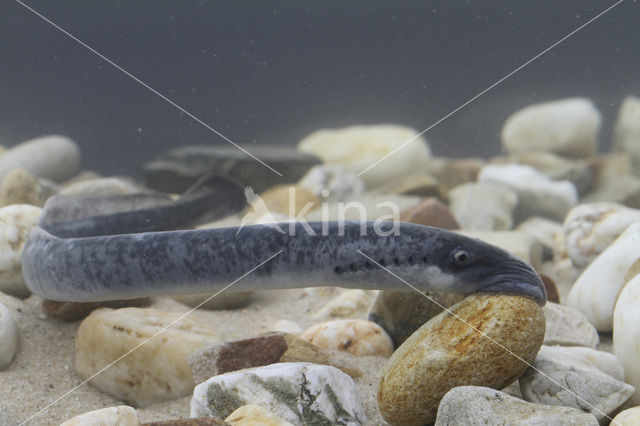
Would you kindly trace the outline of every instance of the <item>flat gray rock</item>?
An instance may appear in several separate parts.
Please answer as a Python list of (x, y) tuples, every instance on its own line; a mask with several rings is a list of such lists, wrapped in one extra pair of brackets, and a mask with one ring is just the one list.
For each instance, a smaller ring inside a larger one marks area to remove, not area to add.
[(558, 425), (598, 425), (596, 418), (592, 415), (573, 408), (551, 406), (530, 403), (497, 390), (485, 387), (473, 386), (461, 386), (452, 389), (442, 398), (438, 410), (435, 426), (456, 425), (480, 426), (491, 425)]
[(547, 302), (543, 308), (546, 321), (546, 328), (544, 340), (544, 345), (584, 346), (594, 348), (599, 344), (599, 336), (596, 329), (582, 313), (575, 309), (551, 302)]

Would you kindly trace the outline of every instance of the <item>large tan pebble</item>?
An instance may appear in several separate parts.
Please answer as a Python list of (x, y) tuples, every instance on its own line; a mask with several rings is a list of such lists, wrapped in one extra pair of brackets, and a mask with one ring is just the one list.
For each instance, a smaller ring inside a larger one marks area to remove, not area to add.
[[(430, 150), (426, 140), (413, 129), (406, 127), (394, 125), (368, 125), (366, 126), (353, 126), (340, 129), (325, 129), (317, 131), (303, 139), (298, 146), (299, 150), (316, 155), (326, 163), (336, 163), (345, 165), (348, 169), (358, 173), (363, 172), (360, 176), (370, 189), (415, 172), (424, 172), (427, 168), (430, 155)], [(375, 166), (370, 167), (379, 160)]]
[(350, 353), (356, 356), (378, 355), (383, 356), (389, 356), (393, 351), (393, 344), (390, 337), (380, 326), (373, 322), (364, 320), (335, 320), (325, 322), (309, 327), (300, 337), (304, 340), (323, 349), (338, 350)]
[(23, 246), (30, 235), (32, 228), (37, 225), (42, 212), (41, 208), (24, 204), (17, 204), (0, 208), (0, 291), (18, 297), (26, 297), (31, 293), (26, 286), (24, 280), (22, 273), (21, 258)]
[(60, 426), (136, 426), (141, 424), (138, 418), (136, 411), (132, 407), (126, 406), (116, 406), (96, 410), (84, 413), (68, 420), (61, 424)]
[(262, 406), (250, 404), (241, 407), (237, 409), (224, 420), (234, 426), (293, 426), (292, 424), (282, 419)]
[(134, 308), (112, 309), (103, 308), (96, 310), (81, 323), (76, 340), (75, 369), (84, 380), (120, 358), (120, 360), (90, 380), (92, 384), (120, 400), (127, 401), (137, 406), (143, 406), (172, 399), (190, 394), (194, 386), (193, 376), (187, 360), (189, 355), (199, 348), (218, 342), (216, 335), (209, 325), (189, 316), (181, 318), (182, 314), (154, 309)]
[(472, 295), (431, 319), (406, 340), (391, 356), (383, 373), (378, 392), (378, 406), (383, 417), (393, 425), (420, 425), (435, 421), (438, 405), (442, 397), (452, 388), (466, 385), (483, 386), (500, 389), (508, 385), (521, 375), (536, 355), (543, 342), (545, 323), (543, 312), (539, 305), (530, 299), (511, 295)]
[(343, 318), (352, 317), (360, 313), (367, 312), (374, 302), (375, 299), (378, 294), (378, 290), (370, 290), (352, 289), (345, 291), (322, 307), (318, 312), (314, 314), (314, 318), (323, 319), (329, 317), (341, 317)]

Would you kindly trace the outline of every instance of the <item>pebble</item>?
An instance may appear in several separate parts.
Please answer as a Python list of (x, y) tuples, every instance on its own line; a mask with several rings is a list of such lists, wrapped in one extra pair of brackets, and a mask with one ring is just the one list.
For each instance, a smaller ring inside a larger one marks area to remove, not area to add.
[(472, 158), (464, 158), (462, 159), (453, 159), (446, 161), (442, 167), (437, 170), (428, 169), (437, 177), (439, 183), (447, 190), (449, 190), (464, 183), (476, 181), (480, 170), (486, 163), (486, 161), (482, 159)]
[(400, 212), (416, 206), (422, 201), (421, 197), (415, 196), (392, 194), (387, 195), (371, 193), (365, 193), (360, 197), (345, 203), (323, 203), (321, 208), (311, 211), (304, 217), (308, 221), (343, 220), (356, 220), (385, 221), (397, 220), (400, 216)]
[(315, 195), (305, 188), (300, 186), (293, 186), (281, 185), (270, 188), (261, 194), (258, 202), (251, 202), (251, 206), (254, 210), (245, 217), (260, 217), (269, 214), (275, 214), (284, 215), (292, 218), (297, 217), (304, 217), (306, 213), (320, 206), (320, 200), (314, 196)]
[(293, 321), (285, 319), (281, 319), (276, 322), (270, 329), (275, 332), (287, 333), (289, 334), (298, 335), (302, 334), (304, 330), (302, 328), (299, 324)]
[(511, 164), (509, 165), (486, 165), (479, 173), (478, 181), (503, 185), (516, 191), (518, 198), (518, 203), (514, 215), (516, 221), (520, 221), (532, 216), (540, 216), (559, 221), (563, 220), (566, 214), (578, 202), (578, 193), (574, 184), (568, 180), (554, 181), (532, 167), (527, 165)]
[(80, 160), (80, 151), (76, 143), (68, 138), (61, 136), (45, 136), (21, 143), (11, 148), (0, 156), (0, 181), (13, 169), (23, 169), (38, 177), (60, 182), (73, 176), (77, 173)]
[(512, 114), (506, 121), (503, 127), (501, 138), (503, 147), (510, 153), (529, 151), (548, 151), (571, 157), (591, 157), (597, 152), (597, 140), (602, 118), (600, 113), (590, 100), (583, 98), (568, 98), (560, 100), (530, 105)]
[(302, 178), (297, 185), (308, 190), (319, 200), (330, 202), (338, 202), (351, 200), (365, 192), (366, 186), (363, 180), (352, 171), (347, 169), (344, 165), (338, 164), (322, 164), (312, 167)]
[(634, 166), (635, 173), (640, 173), (640, 98), (633, 96), (627, 96), (624, 100), (620, 108), (613, 130), (613, 144), (615, 149), (628, 153), (631, 155)]
[(192, 370), (195, 384), (201, 383), (216, 375), (247, 368), (256, 367), (273, 364), (279, 362), (307, 362), (317, 364), (330, 365), (330, 356), (316, 346), (309, 343), (302, 339), (288, 333), (272, 333), (266, 335), (211, 345), (197, 350), (189, 356), (189, 364)]
[(74, 417), (64, 422), (59, 426), (84, 426), (88, 425), (103, 426), (137, 426), (141, 424), (135, 409), (131, 407), (122, 405), (123, 406), (117, 406), (104, 408), (84, 413)]
[(598, 350), (588, 347), (574, 346), (570, 347), (557, 345), (551, 346), (543, 344), (537, 356), (543, 356), (556, 362), (570, 366), (574, 366), (586, 370), (597, 370), (612, 377), (617, 380), (621, 381), (625, 381), (625, 371), (621, 363), (614, 354), (604, 351)]
[(247, 306), (253, 301), (254, 292), (250, 291), (237, 292), (233, 291), (231, 292), (222, 292), (216, 295), (216, 293), (208, 293), (185, 295), (176, 295), (172, 296), (173, 299), (188, 306), (211, 310), (236, 310)]
[[(385, 367), (378, 391), (378, 406), (383, 417), (393, 425), (423, 424), (435, 421), (438, 405), (442, 397), (453, 387), (465, 385), (473, 385), (503, 388), (519, 377), (527, 369), (527, 365), (512, 355), (515, 354), (526, 362), (531, 362), (542, 344), (545, 329), (543, 311), (533, 300), (517, 296), (505, 295), (472, 295), (450, 308), (456, 316), (443, 312), (431, 319), (405, 341), (393, 354)], [(507, 352), (495, 342), (508, 348), (512, 353)]]
[(95, 302), (63, 302), (47, 300), (43, 300), (41, 306), (41, 311), (49, 317), (69, 322), (77, 321), (83, 319), (96, 309), (103, 307), (114, 308), (114, 309), (128, 307), (139, 307), (148, 306), (152, 301), (148, 298), (139, 298), (137, 299), (119, 300)]
[(452, 230), (461, 228), (460, 226), (447, 206), (436, 197), (427, 197), (419, 204), (413, 207), (407, 209), (400, 212), (400, 221), (413, 223), (445, 229)]
[(597, 330), (581, 312), (575, 309), (555, 303), (547, 302), (543, 308), (546, 321), (546, 328), (544, 340), (544, 345), (582, 346), (596, 348), (599, 342), (599, 336)]
[(384, 194), (390, 194), (413, 195), (423, 197), (436, 197), (444, 200), (448, 200), (448, 195), (445, 189), (439, 185), (437, 179), (430, 175), (423, 172), (408, 175), (379, 186), (374, 191)]
[(63, 186), (59, 193), (60, 195), (69, 196), (94, 196), (98, 197), (133, 194), (139, 193), (143, 190), (140, 185), (133, 183), (131, 180), (115, 177), (97, 178), (84, 180)]
[[(304, 138), (297, 146), (300, 151), (316, 155), (322, 159), (324, 163), (335, 163), (342, 164), (352, 171), (358, 174), (364, 172), (360, 176), (365, 182), (368, 188), (374, 188), (416, 172), (422, 172), (428, 168), (430, 156), (430, 149), (425, 139), (413, 129), (406, 127), (394, 125), (349, 126), (341, 129), (325, 129), (317, 131)], [(365, 172), (363, 171), (387, 155), (389, 156)], [(388, 154), (397, 149), (393, 155)]]
[(358, 314), (368, 312), (375, 300), (378, 294), (378, 290), (371, 290), (351, 289), (343, 292), (335, 298), (330, 301), (311, 317), (315, 319), (322, 319), (332, 317), (346, 318), (354, 316)]
[(126, 357), (91, 379), (90, 383), (118, 399), (140, 406), (144, 406), (188, 395), (192, 391), (194, 384), (192, 373), (187, 361), (188, 356), (196, 350), (219, 340), (210, 325), (191, 317), (181, 318), (181, 314), (154, 309), (134, 308), (113, 309), (101, 308), (92, 312), (80, 325), (76, 339), (75, 369), (79, 376), (85, 380), (123, 355), (131, 351)]
[(564, 220), (563, 229), (566, 250), (574, 265), (581, 267), (585, 267), (616, 240), (623, 231), (631, 224), (640, 220), (640, 210), (627, 207), (618, 203), (606, 202), (582, 204), (571, 209)]
[(464, 299), (465, 295), (434, 291), (425, 294), (429, 297), (419, 295), (415, 290), (384, 290), (379, 293), (369, 314), (369, 319), (382, 327), (388, 333), (396, 348), (400, 346), (405, 340), (431, 318), (441, 313), (444, 307), (449, 307)]
[(47, 198), (50, 194), (42, 188), (38, 179), (32, 174), (25, 170), (19, 169), (14, 169), (6, 174), (0, 185), (0, 206), (6, 206), (14, 204), (27, 204), (42, 207)]
[(237, 409), (224, 420), (232, 425), (241, 426), (294, 426), (293, 424), (282, 419), (274, 414), (270, 411), (258, 405), (250, 404), (241, 407)]
[(594, 362), (589, 362), (574, 356), (561, 355), (564, 349), (547, 350), (542, 348), (532, 365), (520, 379), (520, 389), (525, 400), (536, 403), (577, 408), (594, 415), (598, 421), (602, 421), (628, 400), (634, 391), (634, 387), (603, 372), (594, 366)]
[(187, 418), (170, 420), (162, 421), (155, 421), (141, 424), (141, 426), (230, 426), (231, 424), (225, 421), (219, 419), (215, 419), (211, 417), (199, 417), (197, 418)]
[(310, 343), (323, 349), (344, 351), (356, 356), (363, 356), (376, 355), (388, 357), (393, 353), (393, 344), (391, 339), (384, 329), (375, 323), (370, 321), (355, 319), (350, 319), (346, 320), (338, 320), (328, 321), (314, 325), (305, 330), (300, 337)]
[[(285, 146), (271, 146), (265, 145), (253, 146), (248, 150), (254, 158), (234, 146), (224, 145), (201, 145), (197, 146), (184, 146), (170, 150), (159, 157), (143, 166), (145, 184), (151, 188), (170, 193), (182, 193), (190, 187), (201, 177), (214, 172), (230, 179), (243, 186), (250, 186), (257, 194), (275, 185), (295, 183), (308, 172), (310, 168), (321, 163), (320, 158)], [(269, 167), (256, 161), (255, 157), (266, 163)], [(280, 172), (281, 176), (269, 168), (270, 167)]]
[(598, 426), (598, 422), (594, 416), (578, 409), (566, 407), (535, 404), (528, 402), (491, 388), (478, 386), (460, 386), (450, 390), (441, 400), (434, 426), (459, 425), (473, 426), (517, 424), (522, 425), (555, 425), (559, 426), (580, 425), (589, 425)]
[(450, 208), (457, 221), (463, 229), (488, 231), (512, 229), (513, 224), (513, 213), (518, 201), (518, 194), (512, 189), (499, 184), (479, 182), (472, 182), (455, 187), (450, 192)]
[(543, 250), (549, 250), (548, 256), (543, 254), (544, 260), (551, 260), (564, 254), (565, 250), (565, 242), (563, 236), (563, 224), (549, 219), (538, 217), (531, 217), (518, 225), (515, 231), (523, 232), (533, 237), (543, 246)]
[(640, 242), (640, 222), (631, 225), (583, 271), (574, 284), (566, 300), (566, 305), (578, 310), (583, 313), (599, 332), (611, 332), (613, 324), (613, 313), (616, 297), (626, 281), (633, 277), (628, 275), (631, 267), (640, 261), (640, 253), (638, 249)]
[(0, 371), (9, 366), (13, 359), (17, 350), (18, 344), (18, 330), (15, 321), (11, 312), (4, 304), (0, 302)]
[(592, 191), (583, 197), (582, 201), (586, 203), (603, 202), (613, 202), (622, 204), (636, 209), (640, 208), (640, 178), (631, 175), (623, 174), (617, 174), (619, 175), (601, 179), (598, 183), (597, 187)]
[(611, 425), (618, 426), (636, 426), (640, 424), (640, 406), (636, 406), (631, 408), (626, 409), (617, 414), (612, 420)]
[(263, 367), (251, 368), (212, 377), (194, 388), (190, 412), (192, 417), (207, 416), (225, 418), (238, 408), (248, 404), (258, 404), (284, 420), (294, 424), (328, 424), (359, 425), (365, 422), (365, 415), (353, 381), (349, 376), (334, 367), (307, 363), (280, 363)]
[(0, 208), (0, 291), (13, 296), (20, 297), (27, 297), (30, 293), (29, 289), (27, 288), (22, 274), (21, 259), (22, 249), (31, 232), (32, 228), (36, 226), (41, 215), (42, 209), (34, 206), (23, 204), (17, 204)]
[(640, 322), (640, 274), (636, 274), (624, 287), (618, 297), (614, 312), (613, 337), (613, 350), (615, 354), (621, 362), (625, 371), (626, 382), (635, 387), (636, 391), (632, 398), (633, 405), (640, 405), (640, 330), (638, 326)]
[(542, 264), (544, 257), (544, 246), (538, 240), (527, 233), (520, 231), (486, 231), (464, 230), (457, 231), (457, 232), (470, 237), (479, 239), (488, 243), (498, 246), (537, 268)]

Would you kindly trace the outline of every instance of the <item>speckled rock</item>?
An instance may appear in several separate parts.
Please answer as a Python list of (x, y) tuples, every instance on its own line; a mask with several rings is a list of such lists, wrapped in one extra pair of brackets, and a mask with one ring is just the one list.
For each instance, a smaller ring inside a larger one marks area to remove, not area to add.
[(451, 230), (460, 228), (460, 226), (447, 206), (435, 197), (427, 197), (420, 204), (400, 212), (400, 221), (413, 223), (445, 229)]
[(518, 199), (517, 193), (513, 190), (502, 185), (490, 183), (473, 182), (457, 186), (450, 191), (450, 208), (457, 221), (463, 229), (491, 231), (496, 230), (506, 230), (511, 229), (513, 222), (512, 215)]
[(254, 293), (250, 291), (244, 292), (222, 292), (216, 295), (216, 293), (207, 293), (187, 295), (176, 295), (172, 296), (173, 299), (188, 306), (211, 310), (232, 310), (241, 308), (250, 304), (253, 300)]
[(47, 300), (43, 300), (41, 307), (42, 312), (49, 317), (71, 322), (83, 319), (96, 309), (103, 307), (111, 308), (138, 307), (142, 307), (147, 306), (151, 303), (151, 299), (147, 298), (140, 298), (136, 299), (119, 300), (96, 302), (63, 302)]
[(40, 207), (44, 205), (46, 198), (49, 194), (42, 188), (37, 178), (32, 174), (25, 170), (19, 169), (14, 169), (6, 174), (0, 185), (0, 206), (5, 206), (15, 204), (28, 204)]
[(563, 230), (567, 253), (574, 264), (579, 267), (585, 267), (614, 242), (629, 225), (640, 220), (640, 210), (627, 207), (618, 203), (604, 202), (580, 204), (570, 210), (564, 221)]
[(308, 363), (280, 363), (269, 366), (247, 369), (213, 377), (195, 388), (191, 402), (191, 417), (201, 416), (226, 417), (239, 407), (249, 404), (258, 404), (283, 419), (294, 424), (329, 424), (360, 425), (366, 421), (363, 409), (357, 395), (355, 385), (350, 377), (334, 367), (317, 365)]
[(304, 340), (323, 349), (336, 350), (344, 351), (356, 356), (366, 356), (371, 355), (390, 356), (393, 351), (393, 344), (386, 331), (374, 322), (363, 320), (354, 319), (352, 320), (338, 320), (328, 321), (309, 327), (300, 337)]
[(614, 311), (613, 338), (613, 349), (615, 354), (623, 365), (625, 372), (626, 382), (635, 387), (636, 391), (631, 400), (633, 405), (640, 405), (640, 355), (640, 329), (638, 325), (640, 321), (640, 274), (636, 274), (634, 278), (627, 282), (618, 297)]
[(369, 314), (369, 320), (378, 324), (388, 333), (396, 347), (400, 346), (405, 340), (431, 318), (439, 314), (445, 307), (449, 307), (461, 301), (465, 296), (458, 294), (442, 292), (430, 292), (421, 297), (415, 290), (385, 290), (380, 292)]
[(134, 183), (129, 180), (117, 177), (107, 177), (105, 178), (98, 178), (83, 180), (64, 186), (59, 192), (61, 195), (72, 196), (86, 195), (89, 196), (107, 196), (116, 195), (133, 194), (141, 192), (141, 186)]
[(232, 425), (241, 426), (293, 426), (293, 424), (282, 419), (263, 407), (251, 404), (243, 406), (237, 409), (224, 420)]
[(0, 370), (2, 370), (8, 366), (14, 358), (18, 345), (18, 329), (14, 319), (9, 309), (4, 304), (0, 302)]
[(460, 386), (449, 391), (441, 400), (434, 426), (463, 425), (468, 426), (501, 425), (508, 425), (512, 424), (537, 426), (546, 425), (568, 426), (573, 425), (589, 425), (598, 426), (598, 422), (594, 416), (574, 408), (550, 406), (530, 403), (491, 388), (475, 386)]
[(620, 108), (613, 130), (613, 136), (614, 148), (620, 151), (626, 152), (631, 155), (634, 165), (635, 172), (640, 174), (640, 98), (633, 96), (628, 96), (623, 102)]
[(37, 176), (59, 182), (69, 178), (77, 173), (80, 160), (80, 150), (74, 141), (62, 136), (45, 136), (21, 143), (7, 150), (0, 158), (0, 181), (13, 169), (24, 169)]
[(134, 408), (127, 406), (116, 406), (114, 407), (109, 407), (88, 412), (72, 418), (62, 423), (60, 426), (84, 426), (88, 425), (103, 426), (137, 426), (141, 424)]
[(330, 317), (339, 318), (344, 318), (351, 317), (360, 313), (368, 312), (375, 300), (378, 294), (378, 290), (371, 290), (351, 289), (343, 292), (335, 298), (330, 301), (315, 313), (313, 315), (313, 319), (325, 319)]
[(617, 414), (612, 420), (611, 425), (618, 426), (636, 426), (640, 424), (640, 406), (634, 406), (636, 407), (626, 409)]
[(532, 216), (541, 216), (560, 221), (564, 219), (566, 213), (577, 203), (578, 195), (575, 185), (568, 180), (554, 181), (532, 167), (518, 164), (508, 165), (486, 165), (479, 173), (478, 181), (503, 185), (516, 191), (518, 198), (518, 203), (514, 213), (515, 220), (520, 221)]
[(397, 149), (395, 153), (360, 175), (369, 188), (373, 188), (411, 173), (423, 171), (427, 169), (430, 151), (427, 141), (413, 129), (394, 125), (370, 125), (368, 126), (353, 126), (340, 129), (326, 129), (317, 131), (304, 138), (298, 145), (298, 149), (304, 152), (316, 155), (326, 163), (335, 163), (342, 164), (354, 172), (359, 173), (392, 152)]
[(582, 346), (594, 348), (599, 344), (599, 336), (596, 329), (582, 313), (575, 309), (551, 302), (547, 302), (543, 308), (546, 321), (546, 330), (544, 340), (544, 345)]
[(81, 323), (76, 340), (75, 369), (81, 378), (86, 379), (128, 353), (129, 354), (107, 369), (91, 379), (90, 383), (107, 393), (121, 400), (129, 402), (137, 406), (143, 406), (188, 395), (192, 390), (194, 385), (192, 373), (187, 361), (188, 356), (196, 350), (219, 340), (209, 325), (190, 317), (184, 317), (178, 313), (161, 311), (156, 309), (126, 308), (116, 310), (101, 308), (94, 311)]
[(501, 295), (472, 295), (449, 309), (456, 316), (443, 312), (430, 320), (404, 342), (392, 355), (383, 373), (378, 392), (378, 405), (381, 413), (386, 420), (395, 425), (412, 425), (434, 422), (440, 399), (452, 388), (464, 385), (473, 385), (503, 388), (521, 375), (528, 366), (524, 363), (533, 360), (543, 340), (545, 326), (542, 310), (533, 300), (517, 296)]
[(581, 360), (575, 356), (561, 356), (562, 349), (551, 351), (542, 348), (532, 365), (520, 379), (520, 389), (525, 400), (536, 403), (577, 408), (594, 415), (599, 421), (610, 415), (627, 400), (634, 393), (634, 388), (624, 382), (604, 373), (597, 367), (598, 363)]
[(42, 212), (41, 208), (25, 204), (23, 205), (17, 204), (0, 208), (0, 291), (18, 297), (26, 297), (31, 293), (26, 286), (22, 273), (21, 261), (22, 249), (26, 241), (29, 237), (32, 229), (37, 224)]
[(640, 238), (640, 221), (631, 225), (605, 250), (584, 270), (571, 289), (566, 301), (566, 305), (578, 310), (583, 313), (596, 328), (599, 332), (611, 332), (613, 324), (613, 311), (617, 295), (622, 287), (632, 276), (628, 276), (630, 269), (635, 265), (635, 269), (640, 263), (640, 253), (638, 249)]
[(503, 127), (501, 139), (503, 147), (510, 153), (526, 151), (548, 151), (573, 157), (588, 157), (594, 155), (597, 150), (597, 139), (602, 117), (591, 100), (581, 98), (568, 98), (560, 100), (531, 105), (516, 112), (507, 119)]
[(348, 201), (364, 193), (366, 186), (363, 180), (352, 171), (340, 164), (322, 164), (311, 168), (303, 178), (298, 182), (298, 186), (306, 189), (314, 195), (318, 199), (323, 201), (332, 202)]

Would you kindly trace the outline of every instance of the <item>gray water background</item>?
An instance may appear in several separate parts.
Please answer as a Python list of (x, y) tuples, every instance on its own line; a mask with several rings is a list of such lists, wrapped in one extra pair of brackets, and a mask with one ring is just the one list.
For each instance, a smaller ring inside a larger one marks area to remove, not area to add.
[[(293, 144), (316, 129), (366, 123), (396, 123), (424, 129), (614, 3), (610, 1), (309, 1), (298, 0), (230, 1), (82, 1), (32, 0), (24, 2), (248, 150), (256, 144)], [(8, 146), (44, 134), (66, 134), (81, 144), (84, 168), (108, 174), (138, 174), (141, 163), (172, 147), (187, 144), (223, 144), (227, 143), (14, 1), (0, 0), (0, 144)], [(438, 155), (486, 157), (500, 152), (499, 131), (507, 115), (530, 103), (572, 96), (585, 96), (594, 100), (604, 116), (600, 150), (608, 149), (616, 109), (627, 94), (640, 95), (640, 2), (627, 0), (426, 134), (433, 151)]]

